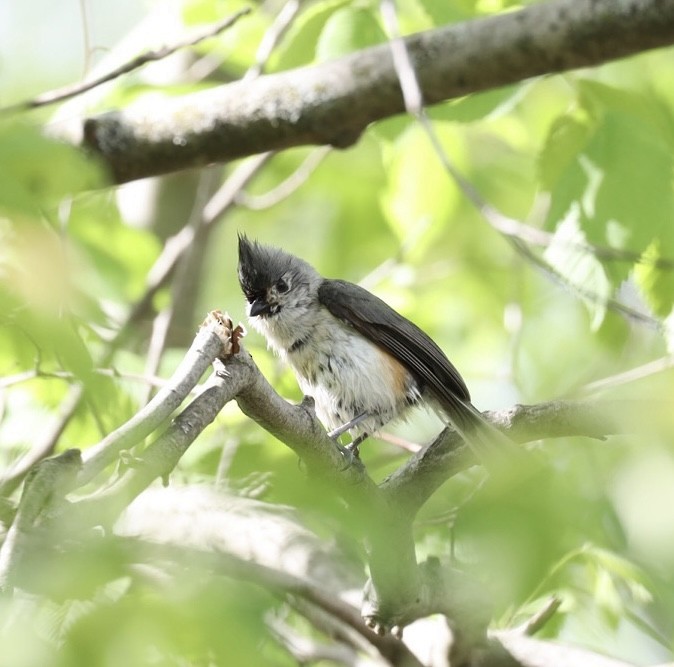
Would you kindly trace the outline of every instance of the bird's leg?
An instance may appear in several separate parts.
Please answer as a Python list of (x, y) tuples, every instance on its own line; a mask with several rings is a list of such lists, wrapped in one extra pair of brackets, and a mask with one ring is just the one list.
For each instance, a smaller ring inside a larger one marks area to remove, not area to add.
[[(336, 442), (342, 434), (358, 425), (369, 416), (367, 413), (362, 413), (349, 421), (328, 433), (328, 436)], [(337, 445), (345, 456), (353, 463), (355, 459), (359, 459), (359, 446), (369, 435), (363, 434), (354, 439), (350, 444), (345, 447), (337, 443)]]
[(357, 437), (350, 443), (346, 446), (346, 450), (352, 454), (355, 458), (359, 458), (359, 448), (362, 443), (369, 437), (369, 433), (363, 433)]
[(328, 433), (328, 437), (335, 440), (341, 436), (342, 434), (356, 426), (369, 416), (367, 413), (362, 413), (344, 424), (333, 430)]

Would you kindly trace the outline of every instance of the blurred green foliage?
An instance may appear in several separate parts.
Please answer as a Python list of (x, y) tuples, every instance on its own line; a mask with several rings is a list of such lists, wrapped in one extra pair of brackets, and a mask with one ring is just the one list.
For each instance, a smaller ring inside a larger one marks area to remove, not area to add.
[[(206, 248), (200, 279), (191, 296), (197, 305), (192, 330), (206, 311), (217, 307), (245, 319), (235, 271), (237, 230), (302, 256), (329, 276), (361, 281), (430, 333), (460, 368), (480, 409), (499, 409), (514, 403), (585, 397), (588, 385), (669, 355), (674, 297), (674, 52), (669, 48), (583, 71), (534, 80), (435, 106), (430, 113), (447, 156), (491, 205), (549, 235), (546, 247), (531, 247), (546, 266), (535, 265), (485, 222), (445, 172), (422, 130), (409, 118), (396, 117), (372, 126), (353, 149), (331, 152), (296, 191), (266, 209), (235, 207), (219, 224)], [(674, 609), (673, 424), (670, 417), (640, 434), (600, 441), (572, 437), (535, 445), (545, 471), (517, 489), (482, 484), (480, 471), (469, 470), (444, 485), (423, 510), (418, 529), (419, 554), (453, 555), (494, 589), (501, 625), (522, 622), (552, 593), (562, 598), (562, 608), (546, 633), (643, 663), (670, 659)], [(0, 121), (0, 461), (4, 469), (47, 434), (71, 385), (82, 384), (83, 398), (59, 440), (59, 449), (89, 446), (137, 411), (144, 388), (131, 375), (144, 373), (149, 331), (147, 321), (137, 322), (113, 355), (107, 343), (145, 288), (149, 271), (164, 242), (152, 230), (129, 220), (116, 191), (105, 187), (104, 170), (76, 149), (49, 138), (29, 114)], [(73, 575), (98, 568), (110, 578), (124, 557), (99, 555), (49, 571), (59, 590), (55, 600), (2, 601), (3, 665), (219, 664), (293, 664), (266, 631), (266, 620), (279, 603), (251, 586), (227, 580), (191, 580), (160, 599), (150, 586), (131, 586), (126, 572), (74, 601)], [(183, 481), (214, 481), (226, 442), (233, 456), (226, 474), (231, 485), (244, 488), (253, 474), (272, 472), (267, 499), (293, 504), (311, 518), (341, 516), (337, 504), (309, 484), (289, 451), (230, 406), (191, 448), (175, 475)], [(271, 71), (315, 63), (385, 40), (376, 2), (320, 0), (303, 8), (268, 63)], [(274, 17), (265, 4), (218, 39), (199, 46), (198, 54), (221, 62), (216, 74), (227, 79), (244, 73)], [(506, 0), (405, 0), (400, 5), (402, 27), (407, 33), (518, 6)], [(668, 400), (674, 393), (674, 374), (664, 371), (606, 385), (603, 397)], [(250, 198), (266, 193), (297, 171), (312, 149), (295, 149), (275, 156), (247, 191)], [(300, 398), (293, 378), (268, 355), (260, 338), (252, 334), (245, 341), (263, 372), (285, 397)], [(182, 17), (187, 26), (216, 20), (242, 6), (236, 0), (185, 0)], [(362, 449), (366, 466), (380, 480), (409, 455), (391, 444), (371, 441)], [(161, 99), (163, 89), (121, 79), (98, 103), (100, 108), (148, 94)], [(395, 432), (414, 442), (427, 442), (441, 425), (423, 412)], [(166, 351), (158, 375), (170, 374), (189, 340)], [(153, 207), (151, 190), (132, 200), (137, 208)], [(639, 319), (620, 313), (617, 301), (647, 316)], [(156, 308), (171, 301), (169, 288), (153, 299)], [(101, 364), (118, 377), (99, 375)], [(456, 507), (457, 517), (437, 520)]]

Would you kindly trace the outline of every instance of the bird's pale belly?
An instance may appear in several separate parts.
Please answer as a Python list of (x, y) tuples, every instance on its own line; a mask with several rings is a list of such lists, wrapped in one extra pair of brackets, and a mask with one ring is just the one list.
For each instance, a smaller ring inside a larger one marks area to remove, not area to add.
[(374, 432), (389, 422), (402, 417), (409, 407), (417, 402), (419, 395), (418, 387), (413, 377), (392, 357), (370, 342), (348, 330), (340, 331), (340, 341), (335, 340), (335, 329), (331, 341), (321, 345), (314, 340), (307, 348), (288, 355), (288, 359), (295, 372), (302, 391), (314, 398), (317, 416), (329, 429), (337, 428), (365, 413), (370, 416), (358, 424), (354, 430), (357, 434)]

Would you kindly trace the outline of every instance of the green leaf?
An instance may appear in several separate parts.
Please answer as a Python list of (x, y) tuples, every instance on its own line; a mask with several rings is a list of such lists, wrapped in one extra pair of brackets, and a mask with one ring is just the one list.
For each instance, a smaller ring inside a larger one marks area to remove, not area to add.
[(584, 553), (609, 574), (628, 586), (633, 595), (642, 601), (650, 602), (653, 597), (649, 590), (652, 586), (652, 582), (643, 569), (627, 558), (613, 551), (592, 545), (584, 547)]
[(0, 180), (0, 210), (16, 212), (33, 213), (40, 207), (50, 207), (56, 204), (62, 197), (104, 185), (103, 173), (98, 164), (77, 148), (44, 136), (40, 128), (23, 123), (7, 122), (0, 124), (0, 169), (2, 173)]
[(429, 108), (429, 115), (435, 119), (467, 123), (484, 118), (513, 97), (520, 90), (514, 86), (507, 86), (496, 89), (469, 95)]
[[(664, 317), (670, 313), (674, 304), (674, 267), (665, 268), (658, 266), (658, 260), (664, 260), (669, 263), (674, 256), (674, 230), (668, 230), (659, 238), (654, 240), (648, 247), (643, 254), (640, 262), (636, 264), (633, 274), (635, 281), (653, 312), (660, 317)], [(666, 239), (668, 252), (663, 253), (662, 248)]]
[(323, 61), (356, 51), (365, 47), (380, 43), (386, 40), (386, 36), (369, 9), (361, 8), (356, 8), (348, 6), (340, 9), (332, 14), (326, 22), (318, 40), (316, 48), (316, 61)]
[(554, 188), (585, 146), (593, 131), (593, 124), (588, 114), (582, 110), (567, 114), (557, 118), (551, 126), (547, 138), (538, 158), (538, 167), (542, 188), (550, 190)]
[(596, 331), (603, 321), (606, 310), (606, 302), (611, 292), (611, 286), (601, 263), (590, 250), (584, 248), (586, 237), (581, 228), (579, 206), (574, 205), (564, 219), (558, 225), (552, 241), (543, 255), (550, 265), (554, 268), (577, 290), (591, 317), (591, 328)]
[[(586, 154), (596, 175), (594, 183), (590, 182), (584, 194), (583, 205), (586, 216), (584, 227), (590, 241), (600, 244), (640, 252), (644, 251), (655, 238), (674, 223), (674, 200), (672, 188), (672, 158), (670, 149), (649, 131), (648, 127), (632, 118), (618, 113), (608, 113), (587, 147)], [(624, 279), (628, 267), (617, 273), (621, 267), (613, 266), (615, 280)]]
[(579, 79), (577, 83), (581, 106), (596, 115), (600, 115), (606, 110), (628, 117), (639, 127), (646, 128), (649, 135), (658, 134), (658, 141), (663, 140), (673, 147), (674, 138), (671, 111), (655, 96), (623, 87), (619, 88), (593, 79)]
[[(391, 227), (401, 241), (427, 228), (443, 228), (461, 202), (457, 188), (440, 164), (439, 159), (425, 133), (417, 126), (411, 126), (388, 150), (388, 182), (381, 198), (382, 209)], [(451, 147), (451, 155), (457, 165), (462, 165), (465, 155), (462, 135), (454, 128), (447, 124), (436, 123), (435, 128), (442, 142)]]
[(471, 18), (476, 15), (475, 6), (475, 0), (457, 0), (450, 2), (442, 0), (420, 0), (426, 12), (431, 18), (435, 26), (442, 26)]
[(122, 223), (116, 207), (106, 196), (97, 194), (74, 203), (71, 213), (68, 230), (80, 254), (79, 273), (87, 293), (97, 299), (110, 299), (126, 301), (137, 297), (146, 282), (147, 273), (160, 250), (157, 238), (148, 231), (131, 227)]
[(350, 0), (328, 0), (308, 7), (293, 24), (277, 53), (270, 61), (270, 70), (285, 70), (308, 64), (314, 61), (317, 45), (327, 22), (336, 11), (349, 4)]

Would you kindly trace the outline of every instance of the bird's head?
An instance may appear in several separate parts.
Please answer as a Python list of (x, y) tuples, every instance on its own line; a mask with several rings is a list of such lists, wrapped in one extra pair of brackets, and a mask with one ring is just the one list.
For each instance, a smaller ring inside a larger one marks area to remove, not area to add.
[(271, 323), (276, 320), (281, 321), (301, 317), (317, 300), (318, 287), (322, 279), (315, 269), (303, 260), (281, 250), (251, 241), (244, 235), (239, 235), (239, 252), (238, 275), (241, 288), (248, 303), (247, 313), (250, 318), (261, 318)]

